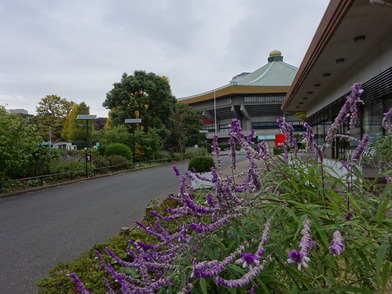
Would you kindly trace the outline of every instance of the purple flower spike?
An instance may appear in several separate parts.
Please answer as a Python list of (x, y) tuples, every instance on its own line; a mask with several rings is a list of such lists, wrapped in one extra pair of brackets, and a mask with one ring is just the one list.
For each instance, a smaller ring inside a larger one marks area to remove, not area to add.
[(93, 294), (93, 292), (88, 291), (84, 286), (84, 285), (81, 281), (76, 275), (77, 274), (73, 273), (71, 274), (67, 274), (67, 276), (71, 277), (74, 281), (77, 287), (77, 291), (82, 294)]
[(255, 291), (254, 293), (255, 289), (258, 289), (259, 287), (255, 285), (253, 285), (249, 291), (249, 294), (255, 294)]
[(173, 165), (172, 167), (174, 171), (176, 176), (181, 176), (181, 175), (177, 167)]
[(231, 164), (230, 168), (234, 170), (236, 167), (236, 145), (235, 140), (233, 136), (230, 136), (228, 142), (230, 146), (231, 154), (230, 152), (231, 160)]
[(351, 162), (355, 163), (355, 162), (359, 161), (360, 157), (364, 150), (369, 140), (369, 135), (365, 134), (360, 142), (358, 146), (355, 150), (351, 158)]
[(363, 91), (361, 88), (361, 84), (357, 83), (352, 86), (352, 90), (351, 94), (347, 98), (347, 100), (340, 111), (334, 122), (331, 126), (327, 133), (326, 138), (326, 142), (331, 142), (338, 132), (340, 127), (346, 118), (350, 116), (349, 131), (355, 125), (357, 118), (357, 102), (361, 102), (360, 97)]
[(311, 261), (309, 260), (311, 259), (307, 257), (306, 254), (300, 251), (293, 249), (289, 254), (288, 252), (289, 259), (286, 261), (289, 263), (297, 263), (298, 265), (298, 270), (301, 270), (302, 268), (306, 268), (308, 267), (307, 262)]
[(385, 113), (382, 121), (382, 125), (386, 131), (391, 132), (392, 132), (392, 106), (387, 113)]
[(339, 231), (338, 230), (333, 233), (333, 238), (332, 243), (329, 249), (330, 249), (330, 253), (336, 257), (336, 256), (341, 254), (344, 252), (345, 248), (344, 241)]
[(251, 253), (243, 253), (242, 256), (241, 260), (243, 261), (243, 268), (247, 268), (252, 269), (255, 265), (259, 265), (259, 260), (257, 260), (257, 257)]

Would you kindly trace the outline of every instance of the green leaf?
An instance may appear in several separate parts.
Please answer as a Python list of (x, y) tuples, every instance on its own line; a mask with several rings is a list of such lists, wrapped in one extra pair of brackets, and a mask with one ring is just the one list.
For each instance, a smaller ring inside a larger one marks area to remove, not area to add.
[(325, 247), (328, 248), (330, 243), (327, 238), (324, 231), (321, 226), (321, 225), (318, 220), (317, 217), (312, 217), (311, 221), (316, 230), (317, 234), (319, 235), (322, 240)]
[(370, 290), (363, 289), (351, 286), (342, 286), (334, 289), (334, 290), (339, 291), (348, 292), (361, 293), (370, 294), (374, 294), (374, 292)]
[(297, 287), (295, 283), (293, 283), (291, 290), (291, 294), (297, 294), (298, 292), (298, 291)]
[(392, 198), (392, 195), (388, 196), (390, 197), (382, 197), (380, 200), (380, 202), (377, 211), (376, 217), (377, 223), (381, 224), (383, 221), (385, 219), (387, 206), (388, 206)]
[(384, 260), (384, 258), (389, 249), (390, 245), (391, 244), (385, 243), (381, 245), (377, 252), (376, 262), (377, 280), (381, 281), (380, 280), (381, 276), (380, 277), (383, 267), (382, 269), (382, 264)]
[(206, 284), (205, 279), (200, 279), (199, 282), (199, 284), (203, 294), (208, 294)]
[(385, 290), (387, 286), (391, 276), (390, 265), (391, 264), (390, 262), (386, 262), (383, 267), (381, 277), (381, 293), (386, 293), (386, 290)]
[(298, 218), (292, 210), (288, 207), (284, 206), (283, 209), (286, 210), (287, 213), (298, 223), (299, 223), (299, 219)]

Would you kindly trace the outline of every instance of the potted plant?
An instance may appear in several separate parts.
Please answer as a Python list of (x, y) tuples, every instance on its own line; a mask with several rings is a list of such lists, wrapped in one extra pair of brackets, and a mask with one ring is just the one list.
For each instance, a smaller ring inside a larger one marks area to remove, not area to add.
[[(213, 187), (213, 185), (211, 181), (212, 177), (211, 168), (215, 167), (215, 164), (213, 158), (208, 156), (196, 156), (191, 158), (188, 165), (188, 170), (192, 173), (193, 177), (191, 181), (191, 183), (192, 187), (196, 189)], [(198, 176), (207, 179), (205, 180), (198, 178)]]

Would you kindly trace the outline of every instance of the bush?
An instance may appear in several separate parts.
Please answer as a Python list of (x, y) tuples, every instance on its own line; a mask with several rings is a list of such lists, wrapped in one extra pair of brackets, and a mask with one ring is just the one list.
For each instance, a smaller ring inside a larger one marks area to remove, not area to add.
[[(85, 161), (60, 160), (59, 160), (55, 162), (50, 166), (50, 174), (64, 173), (71, 172), (75, 174), (83, 174), (85, 173), (86, 165)], [(94, 165), (90, 163), (87, 164), (88, 172), (89, 173), (93, 172), (94, 166)], [(67, 178), (67, 175), (62, 176)]]
[(218, 144), (219, 147), (221, 151), (224, 151), (229, 149), (230, 147), (229, 143), (226, 142), (222, 142)]
[(112, 156), (108, 156), (107, 158), (109, 162), (109, 165), (113, 166), (114, 165), (124, 165), (124, 166), (132, 162), (128, 160), (124, 157), (120, 155), (110, 155)]
[(113, 143), (105, 147), (105, 156), (109, 157), (110, 156), (114, 155), (118, 155), (123, 157), (129, 160), (132, 159), (132, 153), (130, 149), (127, 145), (120, 143)]
[(175, 153), (177, 152), (171, 154), (171, 158), (175, 161), (178, 161), (183, 160), (183, 154), (179, 153)]
[(188, 170), (192, 172), (195, 171), (198, 173), (210, 172), (212, 167), (215, 167), (215, 165), (214, 161), (212, 157), (204, 156), (199, 156), (195, 157), (192, 157), (188, 165)]
[(190, 158), (198, 156), (206, 156), (208, 153), (206, 148), (201, 147), (197, 148), (191, 147), (192, 148), (187, 148), (187, 150), (185, 152), (185, 157)]
[(99, 156), (92, 156), (92, 162), (96, 168), (98, 168), (105, 167), (110, 165), (109, 159), (107, 157), (98, 155)]

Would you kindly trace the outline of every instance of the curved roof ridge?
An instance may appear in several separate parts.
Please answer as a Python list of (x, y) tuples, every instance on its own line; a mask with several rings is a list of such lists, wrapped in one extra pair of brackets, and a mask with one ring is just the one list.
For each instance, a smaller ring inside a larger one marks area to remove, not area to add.
[[(275, 62), (270, 62), (272, 63), (267, 64), (268, 66), (266, 70), (258, 77), (255, 79), (248, 82), (249, 84), (254, 83), (260, 80), (265, 76), (267, 75), (267, 74), (272, 68)], [(257, 71), (258, 71), (257, 69), (254, 73)]]

